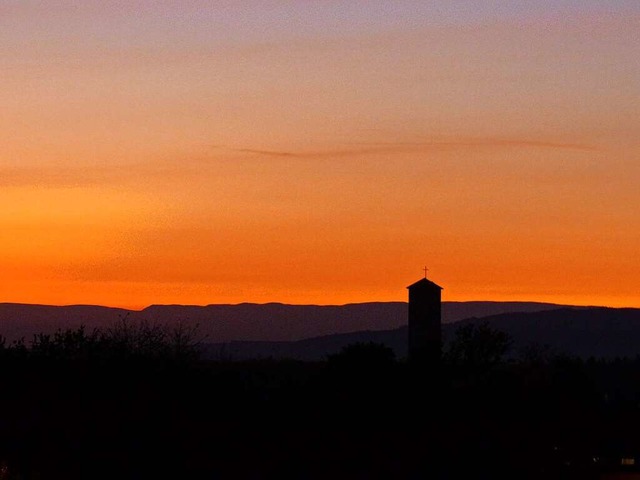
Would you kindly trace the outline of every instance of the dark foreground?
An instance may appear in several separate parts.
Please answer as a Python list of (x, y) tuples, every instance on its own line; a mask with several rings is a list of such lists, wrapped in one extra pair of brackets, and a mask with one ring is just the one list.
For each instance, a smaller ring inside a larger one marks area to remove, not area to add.
[(136, 353), (112, 348), (108, 351), (78, 346), (59, 337), (58, 347), (49, 344), (33, 350), (4, 348), (0, 355), (1, 392), (0, 399), (0, 479), (14, 479), (269, 478), (329, 479), (341, 478), (490, 479), (597, 479), (604, 472), (633, 471), (640, 458), (640, 363), (632, 361), (602, 363), (536, 356), (510, 363), (462, 364), (444, 362), (438, 369), (418, 369), (396, 361), (384, 347), (361, 346), (323, 362), (204, 362), (190, 355)]

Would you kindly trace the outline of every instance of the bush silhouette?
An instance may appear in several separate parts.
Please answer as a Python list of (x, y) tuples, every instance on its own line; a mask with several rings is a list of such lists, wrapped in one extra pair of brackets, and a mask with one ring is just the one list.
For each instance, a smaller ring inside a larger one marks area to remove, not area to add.
[(23, 340), (16, 341), (8, 345), (4, 337), (0, 337), (0, 352), (5, 355), (26, 355), (35, 358), (66, 360), (87, 360), (92, 359), (109, 360), (138, 358), (138, 359), (183, 361), (197, 359), (199, 343), (196, 339), (197, 327), (186, 327), (181, 324), (171, 327), (149, 323), (145, 321), (133, 322), (124, 317), (110, 327), (104, 330), (96, 329), (88, 333), (84, 326), (74, 329), (59, 330), (52, 334), (36, 334), (28, 348)]

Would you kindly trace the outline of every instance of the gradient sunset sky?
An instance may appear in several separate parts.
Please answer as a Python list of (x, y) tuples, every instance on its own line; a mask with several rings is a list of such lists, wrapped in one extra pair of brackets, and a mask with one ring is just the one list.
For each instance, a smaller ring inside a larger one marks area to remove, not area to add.
[(406, 299), (405, 286), (420, 278), (425, 263), (433, 280), (445, 287), (444, 300), (532, 300), (617, 306), (640, 306), (640, 4), (639, 0), (473, 1), (207, 1), (1, 0), (0, 15), (0, 301), (57, 304), (88, 303), (139, 308), (154, 303), (235, 303), (244, 301), (328, 304)]

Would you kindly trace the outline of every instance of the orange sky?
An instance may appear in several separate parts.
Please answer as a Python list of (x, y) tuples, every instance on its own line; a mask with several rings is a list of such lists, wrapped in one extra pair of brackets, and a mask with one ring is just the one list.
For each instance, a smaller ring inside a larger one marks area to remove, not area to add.
[(246, 301), (326, 304), (406, 299), (405, 286), (419, 278), (423, 264), (429, 265), (432, 279), (445, 287), (445, 300), (530, 300), (640, 307), (640, 4), (634, 1), (487, 2), (484, 6), (460, 0), (448, 2), (227, 2), (181, 1), (41, 2), (8, 0), (0, 10), (0, 301), (57, 304), (85, 303), (140, 307), (155, 303), (234, 303)]

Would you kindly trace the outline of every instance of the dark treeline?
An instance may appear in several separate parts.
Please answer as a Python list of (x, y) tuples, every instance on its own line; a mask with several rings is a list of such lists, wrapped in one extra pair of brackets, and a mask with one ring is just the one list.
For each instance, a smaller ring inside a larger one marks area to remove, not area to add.
[(552, 354), (543, 347), (533, 345), (515, 357), (509, 354), (509, 337), (486, 326), (465, 325), (447, 347), (440, 365), (419, 367), (395, 358), (391, 350), (378, 344), (355, 344), (322, 362), (273, 361), (233, 362), (200, 360), (195, 332), (124, 321), (105, 331), (73, 330), (37, 336), (30, 342), (0, 343), (2, 390), (0, 397), (0, 479), (163, 478), (436, 478), (597, 479), (602, 471), (628, 468), (640, 453), (637, 433), (640, 429), (640, 360), (586, 361)]

